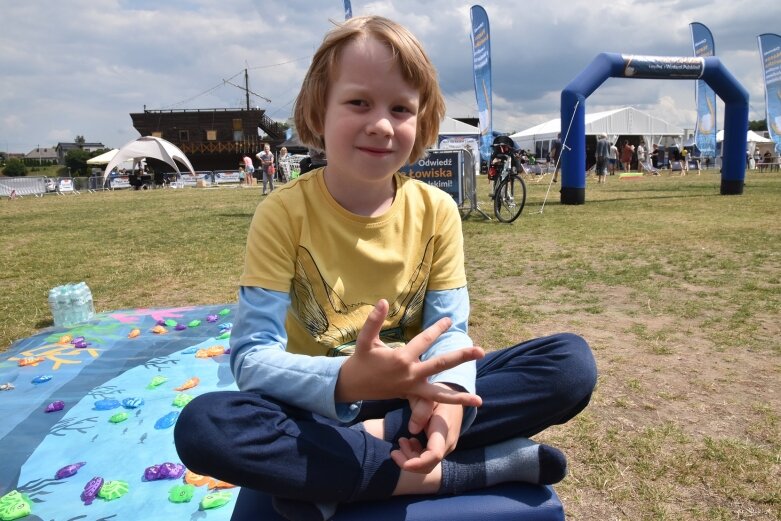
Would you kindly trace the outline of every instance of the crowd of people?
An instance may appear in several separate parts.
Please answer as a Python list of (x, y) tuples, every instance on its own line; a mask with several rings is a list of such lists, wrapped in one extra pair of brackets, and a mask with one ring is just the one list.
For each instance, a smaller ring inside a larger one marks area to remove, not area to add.
[(751, 170), (761, 169), (762, 170), (769, 165), (775, 165), (777, 168), (778, 164), (769, 149), (762, 153), (758, 146), (755, 146), (753, 154), (747, 152), (747, 168)]
[(659, 170), (664, 168), (680, 172), (680, 175), (686, 175), (690, 168), (695, 168), (699, 176), (701, 158), (692, 156), (690, 149), (679, 145), (664, 147), (654, 143), (649, 149), (644, 140), (640, 139), (636, 146), (628, 139), (624, 139), (619, 143), (614, 143), (609, 140), (606, 133), (600, 133), (597, 137), (596, 148), (587, 148), (587, 168), (595, 167), (595, 173), (600, 183), (604, 183), (607, 175), (615, 175), (617, 171), (629, 173), (633, 171), (650, 175), (660, 175)]
[(262, 185), (262, 195), (266, 195), (274, 190), (275, 183), (285, 183), (293, 178), (326, 164), (325, 152), (315, 149), (309, 149), (308, 155), (296, 163), (286, 147), (282, 146), (276, 156), (271, 150), (270, 144), (264, 143), (261, 151), (256, 154), (254, 159), (248, 154), (244, 154), (239, 164), (239, 178), (241, 186), (251, 186)]

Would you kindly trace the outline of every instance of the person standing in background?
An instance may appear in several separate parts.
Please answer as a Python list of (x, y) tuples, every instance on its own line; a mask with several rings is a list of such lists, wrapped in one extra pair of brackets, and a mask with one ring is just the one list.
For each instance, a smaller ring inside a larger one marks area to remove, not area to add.
[(255, 170), (253, 162), (251, 158), (245, 153), (241, 161), (243, 161), (246, 180), (246, 184), (250, 187), (253, 183), (253, 178), (255, 174)]
[(621, 152), (621, 156), (620, 160), (622, 165), (623, 172), (629, 172), (631, 168), (631, 163), (633, 152), (628, 140), (624, 140)]
[(558, 176), (560, 169), (560, 160), (562, 144), (561, 141), (561, 135), (559, 132), (556, 139), (552, 143), (550, 153), (550, 159), (554, 164), (554, 172), (553, 181), (554, 183), (558, 181)]
[(290, 165), (289, 161), (290, 157), (288, 154), (287, 148), (283, 146), (280, 150), (277, 162), (278, 167), (277, 178), (280, 182), (286, 183), (290, 178)]
[(598, 184), (604, 184), (606, 180), (608, 160), (610, 155), (610, 146), (607, 140), (607, 135), (603, 132), (598, 139), (595, 153), (596, 159), (596, 171), (598, 182)]
[(308, 156), (301, 160), (299, 164), (300, 170), (300, 176), (314, 169), (327, 165), (327, 162), (325, 152), (314, 148), (309, 148), (308, 152)]
[(609, 171), (610, 175), (615, 175), (617, 163), (618, 163), (618, 149), (615, 143), (611, 143), (609, 148), (610, 152), (609, 159)]
[(641, 172), (645, 171), (644, 164), (646, 160), (646, 152), (644, 146), (644, 141), (641, 139), (636, 150), (638, 165), (638, 171)]
[(269, 192), (274, 190), (274, 156), (270, 149), (270, 145), (265, 142), (263, 151), (255, 155), (260, 161), (260, 166), (259, 168), (262, 174), (263, 191), (261, 195), (265, 195)]

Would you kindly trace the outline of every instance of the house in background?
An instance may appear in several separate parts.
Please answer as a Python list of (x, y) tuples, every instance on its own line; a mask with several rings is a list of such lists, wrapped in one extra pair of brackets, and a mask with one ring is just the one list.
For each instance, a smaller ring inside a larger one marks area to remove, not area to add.
[(91, 152), (107, 148), (103, 143), (90, 143), (86, 142), (81, 144), (75, 143), (65, 143), (61, 142), (56, 145), (55, 149), (57, 156), (57, 160), (59, 164), (65, 164), (65, 157), (68, 151), (75, 149), (82, 149)]
[(56, 148), (54, 147), (37, 147), (26, 154), (25, 154), (24, 158), (28, 160), (35, 161), (45, 162), (49, 163), (53, 162), (57, 162), (59, 159)]

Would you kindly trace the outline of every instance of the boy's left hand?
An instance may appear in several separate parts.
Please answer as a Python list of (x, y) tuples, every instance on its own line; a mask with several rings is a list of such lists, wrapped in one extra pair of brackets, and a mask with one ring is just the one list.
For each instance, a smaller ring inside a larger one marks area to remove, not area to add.
[(432, 471), (442, 459), (455, 449), (459, 438), (463, 419), (463, 406), (456, 404), (445, 404), (419, 398), (410, 399), (410, 404), (412, 411), (409, 427), (410, 433), (415, 434), (425, 430), (428, 439), (427, 444), (424, 448), (417, 438), (399, 438), (399, 449), (392, 451), (391, 456), (395, 463), (403, 470), (426, 474)]

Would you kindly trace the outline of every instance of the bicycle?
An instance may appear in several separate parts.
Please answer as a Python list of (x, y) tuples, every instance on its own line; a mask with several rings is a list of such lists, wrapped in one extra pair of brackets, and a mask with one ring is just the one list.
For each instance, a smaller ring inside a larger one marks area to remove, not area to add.
[[(512, 165), (511, 155), (499, 153), (493, 158), (500, 160), (489, 166), (489, 179), (493, 180), (490, 196), (493, 200), (495, 217), (501, 222), (511, 223), (519, 217), (524, 207), (526, 199), (526, 184)], [(493, 176), (490, 170), (494, 171)]]

